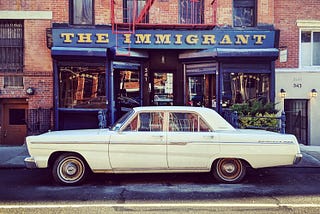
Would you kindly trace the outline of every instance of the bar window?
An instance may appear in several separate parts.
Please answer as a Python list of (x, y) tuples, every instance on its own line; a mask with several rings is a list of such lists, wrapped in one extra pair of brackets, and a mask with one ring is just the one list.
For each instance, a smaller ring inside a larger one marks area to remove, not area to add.
[(94, 15), (93, 8), (93, 0), (71, 0), (70, 3), (70, 10), (71, 20), (71, 24), (76, 25), (93, 25), (93, 13)]
[(95, 67), (83, 66), (77, 67), (69, 66), (59, 67), (59, 81), (60, 85), (59, 90), (59, 100), (60, 108), (74, 108), (97, 109), (106, 109), (106, 81), (105, 68), (99, 66)]
[(227, 108), (235, 104), (247, 103), (255, 101), (260, 101), (258, 102), (266, 103), (270, 102), (270, 74), (258, 73), (260, 74), (250, 73), (225, 73), (223, 82), (222, 107)]

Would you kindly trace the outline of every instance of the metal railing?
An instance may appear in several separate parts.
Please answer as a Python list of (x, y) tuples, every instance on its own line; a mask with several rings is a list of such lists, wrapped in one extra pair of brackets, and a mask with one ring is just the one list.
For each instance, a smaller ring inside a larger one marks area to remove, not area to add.
[(52, 126), (52, 122), (51, 124), (52, 118), (52, 109), (44, 109), (41, 108), (37, 109), (28, 109), (27, 112), (26, 125), (27, 123), (27, 135), (35, 135), (44, 133), (50, 130), (51, 130)]

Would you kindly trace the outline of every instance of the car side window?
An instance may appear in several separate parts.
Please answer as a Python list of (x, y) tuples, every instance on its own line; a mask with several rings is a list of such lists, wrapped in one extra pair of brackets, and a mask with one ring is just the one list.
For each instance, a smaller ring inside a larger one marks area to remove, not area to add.
[(137, 115), (135, 117), (127, 126), (124, 130), (125, 131), (163, 131), (163, 127), (164, 113), (160, 112), (142, 112), (144, 113), (140, 113)]
[(175, 112), (171, 112), (170, 114), (169, 112), (169, 131), (174, 132), (207, 132), (211, 131), (204, 121), (200, 118), (198, 114), (186, 112), (186, 113)]

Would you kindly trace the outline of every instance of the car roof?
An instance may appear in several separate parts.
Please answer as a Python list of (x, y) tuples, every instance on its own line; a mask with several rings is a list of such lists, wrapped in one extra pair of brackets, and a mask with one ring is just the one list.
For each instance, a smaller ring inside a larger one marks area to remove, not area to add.
[(192, 112), (193, 111), (198, 113), (208, 122), (209, 122), (212, 127), (216, 130), (234, 130), (234, 127), (228, 123), (225, 119), (214, 110), (209, 108), (204, 107), (186, 106), (139, 106), (141, 107), (137, 107), (133, 108), (135, 112), (146, 111), (188, 111)]

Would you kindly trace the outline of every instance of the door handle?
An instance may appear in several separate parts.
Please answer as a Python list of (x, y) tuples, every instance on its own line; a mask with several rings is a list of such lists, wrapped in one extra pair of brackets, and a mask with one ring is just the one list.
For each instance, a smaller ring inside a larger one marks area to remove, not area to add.
[(4, 135), (5, 138), (7, 135), (7, 130), (5, 130)]

